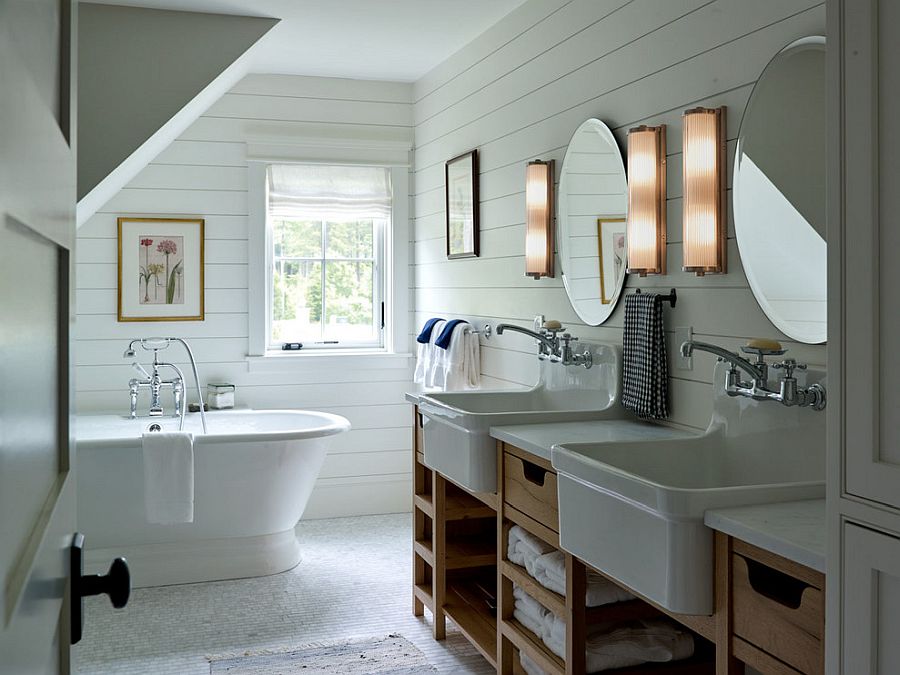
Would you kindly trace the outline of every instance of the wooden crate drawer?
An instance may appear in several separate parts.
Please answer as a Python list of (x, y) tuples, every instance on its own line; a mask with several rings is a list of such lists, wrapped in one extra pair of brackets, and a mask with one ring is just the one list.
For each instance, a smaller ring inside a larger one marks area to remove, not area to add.
[(733, 612), (734, 634), (805, 674), (817, 675), (823, 672), (823, 638), (824, 594), (822, 590), (792, 575), (735, 553), (732, 557), (733, 581)]
[(524, 513), (555, 532), (559, 532), (558, 498), (557, 491), (557, 474), (551, 469), (508, 452), (504, 452), (504, 502)]

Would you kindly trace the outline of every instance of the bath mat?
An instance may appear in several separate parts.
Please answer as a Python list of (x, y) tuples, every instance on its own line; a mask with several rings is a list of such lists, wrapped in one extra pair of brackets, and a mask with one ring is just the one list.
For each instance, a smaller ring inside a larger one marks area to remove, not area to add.
[(438, 672), (415, 646), (400, 635), (393, 634), (383, 637), (312, 644), (282, 651), (252, 652), (238, 656), (210, 657), (210, 675), (292, 675), (301, 673), (305, 675), (362, 675), (367, 674), (390, 675), (415, 675)]

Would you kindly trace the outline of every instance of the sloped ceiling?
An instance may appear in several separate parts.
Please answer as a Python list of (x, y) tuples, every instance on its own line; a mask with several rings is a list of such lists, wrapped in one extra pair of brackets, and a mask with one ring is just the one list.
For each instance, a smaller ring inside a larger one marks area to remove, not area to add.
[(279, 19), (163, 10), (84, 3), (79, 5), (78, 92), (78, 225), (82, 224), (195, 120), (198, 116), (248, 72), (248, 51), (277, 24)]

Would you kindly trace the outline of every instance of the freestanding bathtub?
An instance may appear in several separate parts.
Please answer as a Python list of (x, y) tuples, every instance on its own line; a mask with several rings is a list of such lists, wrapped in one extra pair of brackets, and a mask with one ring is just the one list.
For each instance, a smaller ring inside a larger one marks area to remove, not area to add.
[(148, 524), (145, 513), (141, 436), (151, 423), (160, 423), (164, 430), (178, 430), (178, 418), (139, 418), (134, 420), (113, 415), (78, 416), (76, 423), (77, 492), (78, 526), (87, 539), (86, 568), (93, 572), (105, 569), (113, 557), (124, 555), (128, 559), (134, 587), (153, 586), (268, 575), (291, 569), (300, 561), (300, 547), (293, 531), (305, 508), (333, 436), (350, 429), (349, 421), (337, 415), (307, 411), (237, 411), (207, 412), (209, 434), (203, 435), (198, 414), (188, 414), (184, 429), (194, 433), (194, 522), (171, 525)]

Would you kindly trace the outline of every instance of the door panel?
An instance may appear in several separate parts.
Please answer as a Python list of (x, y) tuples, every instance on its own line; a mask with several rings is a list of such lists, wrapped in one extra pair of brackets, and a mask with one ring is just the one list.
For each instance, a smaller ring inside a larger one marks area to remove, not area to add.
[(900, 671), (900, 643), (896, 639), (896, 628), (900, 613), (900, 539), (850, 523), (844, 523), (844, 581), (842, 594), (844, 637), (842, 663), (842, 673), (870, 673), (874, 675), (894, 675)]
[(844, 274), (841, 324), (842, 352), (847, 355), (843, 417), (848, 421), (844, 438), (846, 492), (900, 509), (900, 418), (896, 414), (900, 401), (895, 375), (900, 369), (900, 352), (895, 348), (900, 336), (900, 314), (896, 310), (900, 294), (900, 268), (895, 264), (900, 232), (895, 223), (900, 194), (896, 188), (900, 173), (900, 128), (896, 123), (900, 110), (900, 72), (894, 65), (900, 57), (900, 43), (894, 38), (900, 22), (900, 4), (892, 0), (852, 0), (840, 14), (844, 39), (840, 65), (843, 71), (842, 144), (844, 163), (841, 185), (843, 223), (839, 247)]
[(72, 309), (75, 179), (74, 153), (68, 141), (72, 136), (71, 49), (71, 0), (7, 0), (0, 3), (0, 159), (0, 471), (0, 669), (5, 675), (68, 673), (69, 611), (66, 595), (69, 587), (69, 547), (75, 526), (75, 501), (71, 412), (70, 337), (74, 315)]

